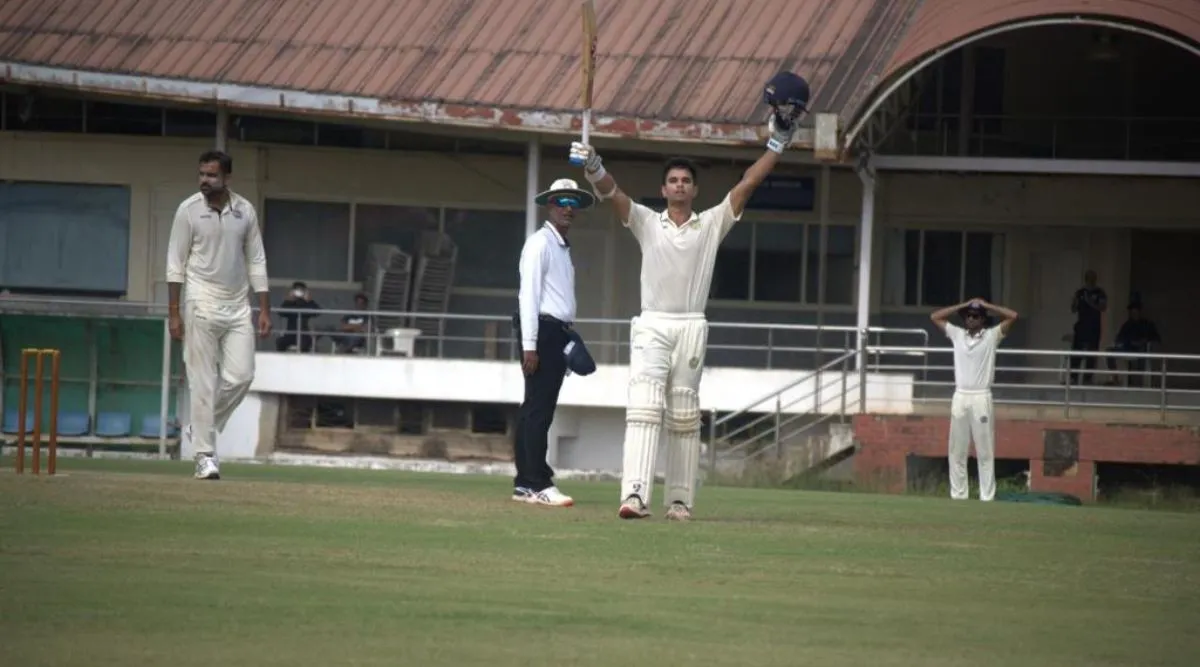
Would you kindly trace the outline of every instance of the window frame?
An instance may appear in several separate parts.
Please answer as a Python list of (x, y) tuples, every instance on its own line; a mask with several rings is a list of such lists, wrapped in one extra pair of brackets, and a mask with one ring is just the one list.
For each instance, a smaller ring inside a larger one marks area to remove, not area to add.
[[(261, 215), (262, 234), (266, 237), (268, 224), (265, 213), (267, 201), (272, 199), (305, 202), (317, 204), (344, 204), (350, 207), (348, 235), (349, 239), (346, 281), (311, 280), (302, 276), (296, 277), (270, 274), (269, 285), (275, 287), (288, 288), (297, 280), (303, 280), (311, 288), (338, 290), (364, 290), (362, 282), (353, 280), (358, 206), (363, 205), (423, 208), (432, 208), (438, 211), (438, 231), (445, 234), (447, 209), (514, 212), (525, 213), (525, 207), (487, 202), (419, 201), (414, 199), (378, 197), (344, 196), (307, 193), (293, 193), (288, 190), (263, 190), (258, 194), (256, 206)], [(518, 288), (497, 288), (452, 286), (451, 295), (508, 298), (518, 296)], [(268, 257), (268, 271), (270, 266), (270, 257)]]
[[(754, 299), (755, 275), (758, 236), (757, 224), (792, 224), (819, 229), (822, 224), (820, 216), (813, 212), (805, 212), (801, 214), (790, 214), (786, 212), (747, 211), (736, 225), (750, 224), (752, 228), (749, 270), (749, 289), (748, 298), (744, 300), (718, 299), (710, 298), (708, 302), (711, 307), (735, 310), (784, 311), (793, 312), (856, 312), (855, 298), (848, 304), (832, 304), (807, 301), (808, 260), (809, 256), (807, 245), (808, 229), (804, 230), (805, 247), (801, 267), (800, 302), (760, 301)], [(851, 227), (854, 231), (854, 241), (853, 245), (856, 267), (853, 273), (851, 292), (856, 295), (861, 271), (858, 265), (858, 254), (861, 249), (861, 225), (857, 216), (832, 216), (823, 223), (829, 227)]]
[[(880, 245), (882, 250), (875, 265), (882, 277), (889, 252), (887, 246), (889, 232), (905, 233), (911, 231), (921, 231), (921, 242), (919, 248), (917, 270), (917, 305), (888, 304), (883, 301), (885, 291), (880, 287), (877, 296), (873, 295), (873, 300), (878, 299), (880, 312), (903, 314), (927, 313), (932, 310), (954, 304), (923, 304), (923, 269), (925, 258), (924, 232), (937, 232), (955, 232), (960, 234), (959, 298), (960, 302), (968, 298), (965, 294), (966, 282), (966, 247), (968, 234), (990, 234), (994, 239), (998, 234), (1003, 240), (1003, 258), (1001, 270), (1002, 283), (998, 294), (993, 294), (993, 299), (1000, 302), (1007, 300), (1012, 278), (1010, 273), (1013, 229), (994, 224), (986, 224), (975, 226), (966, 226), (959, 224), (919, 221), (884, 226)], [(905, 279), (909, 268), (905, 262)]]

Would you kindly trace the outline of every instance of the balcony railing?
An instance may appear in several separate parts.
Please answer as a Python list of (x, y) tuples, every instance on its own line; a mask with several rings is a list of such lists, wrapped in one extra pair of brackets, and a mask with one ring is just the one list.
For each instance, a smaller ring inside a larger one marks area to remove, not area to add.
[(901, 120), (880, 151), (896, 155), (1108, 160), (1123, 161), (1200, 161), (1200, 118), (1068, 117), (1040, 116), (972, 116), (965, 154), (960, 151), (960, 120), (959, 116), (913, 114)]

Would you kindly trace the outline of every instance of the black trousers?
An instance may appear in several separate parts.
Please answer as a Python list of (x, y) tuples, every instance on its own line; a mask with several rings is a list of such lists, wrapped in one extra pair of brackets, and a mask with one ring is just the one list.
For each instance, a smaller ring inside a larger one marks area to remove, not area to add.
[[(1084, 357), (1072, 356), (1070, 360), (1071, 371), (1070, 380), (1071, 385), (1079, 384), (1079, 375), (1077, 371), (1081, 366), (1087, 369), (1087, 373), (1083, 374), (1083, 384), (1091, 384), (1092, 378), (1092, 372), (1096, 367), (1097, 357), (1093, 356)], [(1072, 350), (1098, 352), (1100, 343), (1100, 331), (1075, 331), (1072, 342)]]
[(553, 485), (554, 472), (547, 462), (548, 434), (555, 412), (559, 395), (566, 374), (566, 362), (563, 350), (568, 342), (564, 323), (543, 315), (539, 320), (537, 347), (538, 369), (531, 375), (526, 375), (524, 397), (518, 416), (514, 445), (514, 461), (517, 473), (514, 479), (514, 486), (527, 488), (535, 492), (541, 491)]
[(289, 346), (296, 345), (301, 352), (308, 352), (312, 351), (315, 340), (314, 336), (310, 334), (300, 334), (299, 336), (295, 333), (287, 333), (276, 339), (277, 351), (286, 351)]
[[(1125, 360), (1129, 371), (1136, 374), (1126, 376), (1128, 386), (1144, 386), (1144, 376), (1140, 374), (1145, 372), (1148, 368), (1147, 359), (1143, 358), (1133, 358)], [(1149, 349), (1144, 345), (1117, 344), (1108, 349), (1112, 352), (1139, 353), (1146, 353)], [(1117, 366), (1117, 359), (1109, 356), (1106, 360), (1109, 370), (1116, 370)]]

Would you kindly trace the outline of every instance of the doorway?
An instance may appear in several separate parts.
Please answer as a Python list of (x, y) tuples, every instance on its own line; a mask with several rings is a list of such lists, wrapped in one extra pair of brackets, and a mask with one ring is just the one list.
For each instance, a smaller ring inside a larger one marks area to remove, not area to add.
[[(1200, 256), (1200, 231), (1136, 231), (1132, 234), (1131, 253), (1130, 292), (1140, 295), (1143, 306), (1143, 315), (1154, 322), (1163, 341), (1155, 351), (1173, 354), (1200, 355), (1200, 338), (1189, 334), (1200, 327), (1200, 308), (1196, 307), (1196, 293), (1200, 278), (1200, 267), (1195, 259)], [(1167, 373), (1200, 373), (1200, 361), (1176, 361), (1168, 362)], [(1170, 387), (1191, 389), (1200, 388), (1200, 377), (1177, 377), (1167, 380)], [(1118, 326), (1126, 320), (1125, 304), (1114, 304), (1114, 325)]]
[[(1032, 300), (1028, 321), (1029, 333), (1029, 348), (1039, 350), (1069, 350), (1075, 317), (1070, 310), (1071, 297), (1080, 284), (1084, 270), (1083, 253), (1079, 250), (1059, 248), (1034, 251), (1031, 256), (1030, 273)], [(1065, 357), (1045, 355), (1030, 355), (1027, 364), (1031, 369), (1026, 376), (1028, 382), (1044, 385), (1056, 385), (1065, 379)]]

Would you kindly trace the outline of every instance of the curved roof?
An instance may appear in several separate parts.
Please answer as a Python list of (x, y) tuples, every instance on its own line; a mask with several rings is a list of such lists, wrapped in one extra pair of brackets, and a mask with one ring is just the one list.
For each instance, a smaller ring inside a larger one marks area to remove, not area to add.
[(1022, 23), (1041, 18), (1083, 18), (1102, 19), (1152, 28), (1156, 33), (1177, 37), (1185, 42), (1200, 45), (1200, 0), (923, 0), (894, 51), (881, 71), (877, 83), (867, 97), (844, 117), (851, 122), (846, 126), (851, 134), (871, 111), (871, 104), (885, 94), (888, 84), (918, 65), (920, 61), (940, 50), (955, 47), (965, 39), (991, 28)]
[[(580, 1), (564, 0), (224, 0), (219, 11), (187, 0), (6, 0), (0, 3), (0, 82), (24, 83), (262, 109), (562, 134), (579, 131)], [(776, 71), (791, 70), (806, 76), (813, 88), (812, 110), (838, 114), (843, 129), (867, 115), (888, 86), (929, 55), (989, 28), (1039, 17), (1093, 16), (1150, 25), (1200, 44), (1200, 0), (596, 0), (599, 30), (592, 131), (594, 135), (719, 144), (756, 144), (762, 141), (761, 85)], [(810, 146), (811, 132), (798, 142)]]
[[(232, 105), (289, 107), (293, 110), (553, 132), (576, 132), (578, 124), (581, 37), (579, 0), (228, 0), (217, 4), (171, 0), (9, 0), (0, 4), (0, 80), (50, 79), (50, 85), (196, 99), (200, 96)], [(863, 93), (861, 84), (884, 64), (919, 0), (597, 0), (598, 40), (593, 117), (593, 134), (724, 143), (758, 142), (766, 114), (760, 88), (777, 70), (793, 70), (808, 78), (814, 92), (813, 109), (848, 109)], [(313, 96), (339, 96), (333, 103)]]
[(1028, 19), (1055, 16), (1089, 16), (1123, 20), (1129, 22), (1152, 25), (1164, 31), (1176, 33), (1200, 44), (1200, 0), (924, 0), (881, 75), (881, 79), (887, 79), (922, 56), (984, 29)]

